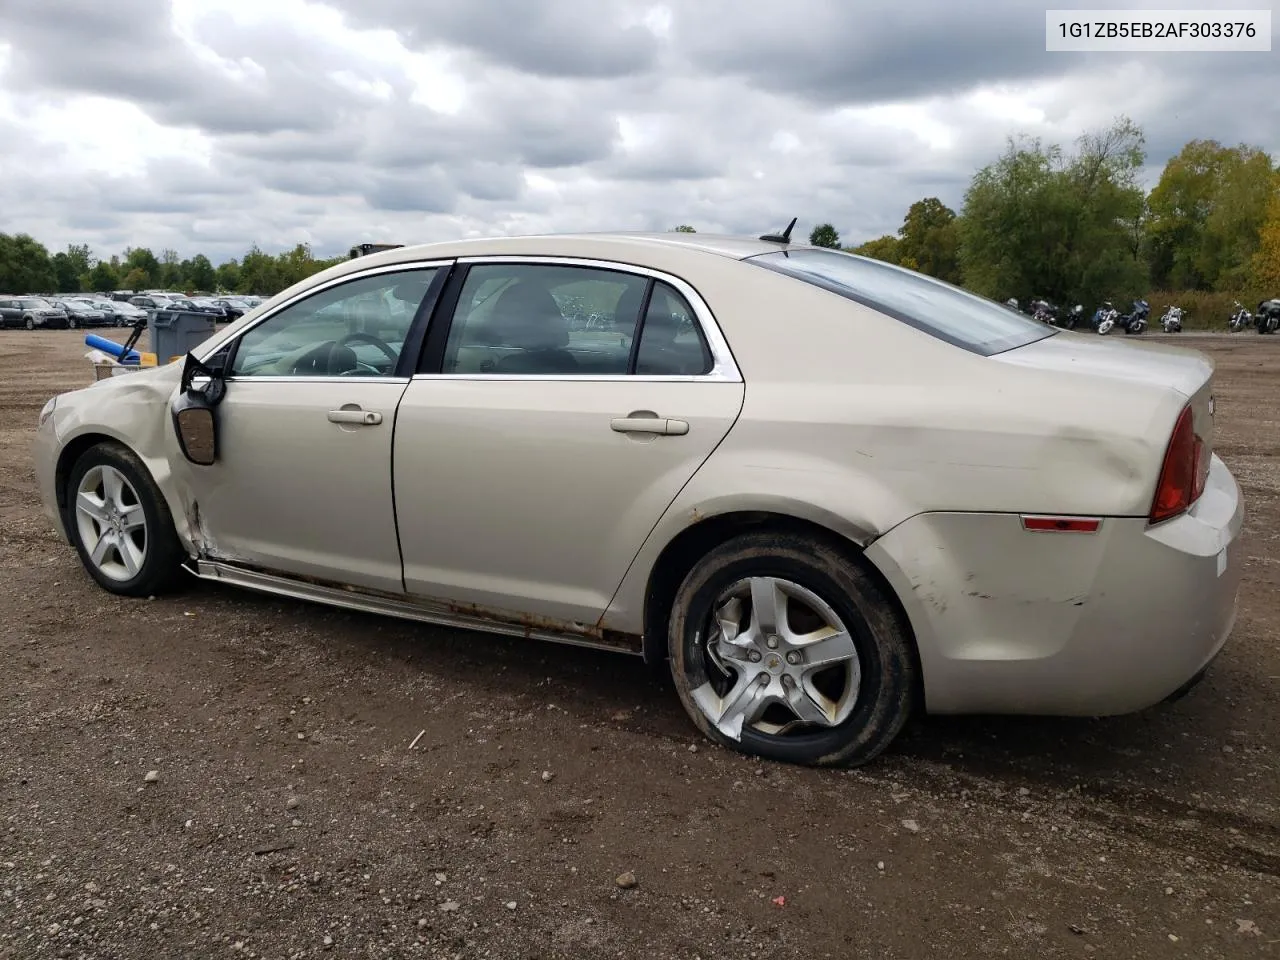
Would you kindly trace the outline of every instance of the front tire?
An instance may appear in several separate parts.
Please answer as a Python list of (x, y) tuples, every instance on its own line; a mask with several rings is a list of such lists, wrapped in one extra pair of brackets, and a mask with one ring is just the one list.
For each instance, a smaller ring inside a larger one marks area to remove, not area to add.
[(184, 554), (166, 501), (142, 461), (130, 449), (116, 442), (103, 442), (87, 450), (74, 464), (67, 481), (66, 525), (83, 565), (96, 582), (107, 591), (124, 596), (148, 596), (164, 591), (175, 583)]
[(866, 571), (826, 540), (785, 533), (751, 533), (734, 538), (709, 552), (690, 572), (676, 594), (670, 619), (668, 644), (673, 680), (685, 711), (707, 737), (725, 747), (767, 759), (816, 766), (858, 766), (875, 758), (895, 739), (915, 708), (919, 674), (913, 642), (895, 605)]

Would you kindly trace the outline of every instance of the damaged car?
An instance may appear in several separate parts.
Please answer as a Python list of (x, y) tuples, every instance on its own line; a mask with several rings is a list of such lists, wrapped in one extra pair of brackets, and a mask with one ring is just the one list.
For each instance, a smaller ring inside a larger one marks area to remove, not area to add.
[[(790, 241), (790, 229), (758, 238), (676, 233), (565, 235), (403, 245), (358, 256), (304, 280), (214, 333), (180, 362), (110, 378), (52, 398), (40, 414), (35, 456), (45, 512), (100, 587), (115, 594), (143, 598), (190, 578), (424, 622), (631, 653), (669, 674), (692, 723), (714, 742), (752, 755), (810, 765), (863, 764), (883, 752), (915, 712), (1092, 716), (1136, 712), (1184, 692), (1202, 676), (1233, 630), (1241, 568), (1241, 490), (1214, 448), (1214, 367), (1192, 349), (1113, 342), (1047, 326), (987, 299), (902, 267)], [(572, 323), (583, 310), (608, 322)]]

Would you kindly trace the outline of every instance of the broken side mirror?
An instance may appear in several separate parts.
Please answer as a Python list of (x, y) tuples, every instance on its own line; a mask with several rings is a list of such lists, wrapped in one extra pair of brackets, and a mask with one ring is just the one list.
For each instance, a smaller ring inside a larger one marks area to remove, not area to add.
[(185, 359), (178, 393), (172, 405), (172, 414), (175, 432), (184, 456), (192, 463), (203, 466), (211, 465), (216, 462), (218, 453), (218, 434), (215, 408), (225, 396), (226, 385), (220, 370), (203, 364), (189, 352)]

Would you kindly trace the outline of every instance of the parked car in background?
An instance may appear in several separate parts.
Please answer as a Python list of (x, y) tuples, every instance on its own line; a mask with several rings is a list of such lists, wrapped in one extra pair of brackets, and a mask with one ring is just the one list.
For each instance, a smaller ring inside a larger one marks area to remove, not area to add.
[(188, 311), (190, 312), (210, 314), (219, 319), (226, 319), (226, 315), (222, 308), (202, 299), (177, 297), (171, 300), (167, 309)]
[(214, 298), (208, 302), (221, 308), (224, 312), (228, 321), (238, 319), (254, 308), (245, 301), (237, 298)]
[(130, 304), (141, 309), (150, 317), (158, 310), (167, 309), (170, 302), (168, 297), (151, 294), (140, 294), (129, 299)]
[(113, 325), (113, 321), (109, 320), (105, 312), (99, 309), (95, 309), (88, 304), (78, 299), (67, 298), (60, 301), (61, 307), (66, 311), (68, 327), (73, 329), (79, 327), (97, 327)]
[(117, 326), (124, 327), (132, 326), (140, 320), (144, 321), (148, 318), (146, 311), (128, 302), (112, 301), (114, 319)]
[[(864, 763), (888, 747), (913, 712), (1111, 715), (1138, 711), (1183, 692), (1203, 676), (1233, 630), (1244, 558), (1241, 489), (1214, 450), (1214, 365), (1200, 352), (1070, 334), (923, 274), (849, 253), (789, 243), (786, 234), (743, 239), (679, 234), (518, 237), (403, 247), (355, 259), (290, 287), (263, 310), (219, 329), (181, 361), (54, 396), (39, 415), (34, 458), (44, 511), (103, 590), (147, 598), (183, 574), (350, 609), (636, 654), (668, 670), (691, 722), (715, 743), (756, 756), (816, 765)], [(574, 330), (566, 305), (587, 304), (613, 331)]]
[(24, 327), (28, 330), (46, 328), (66, 328), (68, 324), (67, 313), (63, 307), (46, 298), (26, 296), (5, 298), (0, 301), (0, 316), (5, 327)]
[(76, 299), (87, 304), (94, 309), (101, 310), (106, 316), (108, 326), (126, 327), (132, 325), (138, 317), (146, 318), (145, 312), (128, 303), (104, 298), (76, 297)]

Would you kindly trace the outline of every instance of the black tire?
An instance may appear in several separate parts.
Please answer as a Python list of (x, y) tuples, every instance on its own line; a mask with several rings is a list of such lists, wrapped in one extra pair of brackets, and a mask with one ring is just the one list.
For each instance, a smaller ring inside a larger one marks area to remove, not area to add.
[(68, 317), (67, 322), (67, 329), (72, 330), (76, 329), (76, 320), (72, 317)]
[[(85, 569), (102, 588), (119, 595), (135, 597), (148, 596), (165, 592), (177, 583), (186, 554), (176, 534), (171, 512), (162, 494), (142, 461), (128, 447), (113, 441), (106, 441), (91, 447), (79, 457), (69, 472), (66, 491), (65, 525)], [(119, 471), (133, 488), (142, 507), (146, 525), (146, 555), (138, 573), (129, 580), (115, 579), (106, 575), (94, 564), (83, 540), (76, 517), (76, 491), (85, 474), (96, 466), (109, 466)]]
[[(740, 535), (709, 552), (687, 575), (672, 604), (668, 640), (671, 673), (682, 705), (702, 734), (724, 747), (768, 759), (811, 766), (858, 766), (875, 758), (894, 740), (917, 707), (919, 670), (913, 639), (897, 607), (869, 574), (832, 542), (796, 534), (763, 532)], [(744, 728), (738, 741), (721, 732), (698, 706), (692, 692), (708, 680), (707, 624), (718, 596), (738, 581), (750, 576), (771, 576), (789, 580), (813, 593), (834, 610), (852, 635), (862, 675), (851, 715), (839, 725), (796, 734), (775, 735)]]
[(33, 317), (27, 316), (25, 319), (25, 328), (29, 331), (34, 330), (35, 325)]

